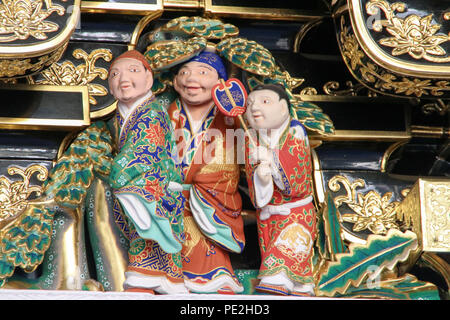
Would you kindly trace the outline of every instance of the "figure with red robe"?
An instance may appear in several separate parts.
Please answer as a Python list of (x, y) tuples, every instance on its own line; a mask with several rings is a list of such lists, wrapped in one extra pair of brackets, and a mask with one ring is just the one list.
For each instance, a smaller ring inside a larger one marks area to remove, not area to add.
[(180, 96), (169, 107), (168, 111), (175, 131), (178, 151), (184, 176), (183, 193), (187, 199), (184, 209), (184, 220), (186, 240), (182, 250), (185, 285), (193, 293), (219, 293), (230, 294), (243, 292), (243, 288), (235, 275), (228, 252), (240, 253), (245, 245), (243, 222), (241, 215), (242, 200), (238, 191), (239, 167), (235, 159), (236, 150), (235, 143), (227, 138), (227, 130), (234, 130), (239, 127), (234, 118), (224, 116), (214, 104), (211, 91), (212, 87), (218, 83), (220, 78), (227, 80), (225, 67), (219, 56), (212, 52), (204, 51), (181, 65), (173, 81), (174, 87)]
[(257, 211), (258, 234), (261, 254), (261, 263), (258, 277), (260, 281), (255, 290), (272, 294), (310, 296), (314, 295), (314, 285), (311, 260), (313, 253), (313, 246), (316, 235), (316, 216), (312, 193), (312, 165), (308, 139), (306, 131), (302, 124), (291, 116), (289, 110), (289, 99), (283, 87), (274, 83), (256, 87), (248, 96), (247, 109), (245, 115), (250, 127), (250, 136), (254, 139), (246, 139), (246, 172), (250, 197)]

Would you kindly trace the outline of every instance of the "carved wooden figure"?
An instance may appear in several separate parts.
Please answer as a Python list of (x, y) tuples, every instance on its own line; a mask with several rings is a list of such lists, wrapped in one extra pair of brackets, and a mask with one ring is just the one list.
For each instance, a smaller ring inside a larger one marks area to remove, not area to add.
[(185, 201), (181, 191), (175, 191), (172, 187), (181, 181), (181, 172), (175, 160), (176, 155), (173, 133), (167, 111), (156, 101), (151, 89), (153, 82), (153, 73), (146, 60), (138, 51), (131, 50), (121, 55), (111, 65), (109, 75), (109, 84), (111, 92), (118, 100), (116, 123), (119, 151), (113, 161), (109, 180), (117, 200), (114, 206), (114, 213), (118, 220), (128, 220), (122, 226), (130, 238), (129, 261), (124, 286), (127, 291), (137, 291), (156, 292), (164, 294), (187, 293), (183, 278), (180, 252), (184, 238), (182, 209)]
[(304, 127), (289, 115), (289, 100), (283, 87), (279, 85), (270, 84), (255, 87), (248, 97), (246, 116), (250, 127), (250, 131), (256, 139), (256, 144), (246, 142), (246, 171), (250, 197), (257, 211), (258, 234), (261, 254), (261, 263), (258, 277), (260, 282), (256, 290), (273, 294), (290, 295), (314, 295), (314, 287), (311, 261), (316, 233), (316, 215), (313, 203), (312, 191), (311, 160), (308, 138)]

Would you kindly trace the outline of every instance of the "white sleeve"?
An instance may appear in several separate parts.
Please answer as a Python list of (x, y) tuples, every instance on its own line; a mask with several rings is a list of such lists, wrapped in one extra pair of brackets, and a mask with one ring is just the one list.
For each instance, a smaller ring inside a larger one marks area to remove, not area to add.
[(196, 222), (201, 230), (206, 233), (212, 235), (217, 233), (217, 229), (212, 225), (205, 214), (204, 210), (207, 208), (203, 208), (196, 195), (195, 188), (196, 187), (192, 187), (190, 190), (190, 194), (189, 201), (191, 211)]
[(130, 217), (133, 221), (140, 229), (145, 230), (149, 229), (151, 225), (151, 220), (150, 216), (147, 212), (147, 210), (137, 197), (132, 194), (118, 194), (117, 197), (119, 201)]
[(261, 208), (268, 204), (272, 197), (274, 189), (273, 182), (271, 178), (267, 184), (263, 183), (258, 176), (255, 170), (254, 175), (254, 186), (255, 200), (257, 207)]

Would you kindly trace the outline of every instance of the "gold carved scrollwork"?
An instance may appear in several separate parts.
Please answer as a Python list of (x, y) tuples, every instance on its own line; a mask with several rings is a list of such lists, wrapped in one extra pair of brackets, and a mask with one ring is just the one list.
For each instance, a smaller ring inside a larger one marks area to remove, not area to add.
[(9, 175), (18, 175), (22, 177), (22, 180), (12, 181), (4, 176), (0, 176), (0, 223), (1, 223), (15, 217), (25, 210), (28, 205), (28, 199), (33, 192), (36, 196), (40, 196), (43, 190), (41, 186), (30, 185), (30, 181), (32, 176), (37, 173), (36, 177), (40, 181), (46, 181), (48, 174), (48, 170), (44, 167), (40, 165), (32, 165), (24, 169), (14, 166), (10, 166), (7, 171)]
[(420, 97), (424, 95), (440, 96), (444, 94), (444, 91), (450, 91), (450, 82), (445, 80), (421, 79), (416, 78), (400, 77), (389, 72), (384, 71), (372, 62), (366, 61), (364, 52), (361, 48), (354, 34), (350, 33), (350, 28), (345, 25), (345, 19), (343, 15), (341, 18), (341, 26), (340, 39), (342, 55), (351, 72), (360, 74), (362, 81), (383, 92), (392, 92), (396, 94), (402, 94), (408, 96), (413, 96)]
[(379, 10), (383, 11), (386, 17), (386, 20), (376, 20), (373, 25), (373, 30), (380, 32), (385, 27), (387, 32), (393, 37), (380, 39), (379, 43), (384, 46), (393, 47), (392, 55), (396, 56), (404, 54), (408, 54), (415, 59), (423, 59), (438, 63), (450, 62), (450, 57), (446, 58), (438, 57), (448, 53), (439, 45), (450, 40), (450, 36), (443, 34), (436, 34), (441, 29), (441, 25), (432, 23), (433, 17), (432, 13), (422, 18), (414, 13), (404, 18), (400, 18), (394, 14), (397, 12), (403, 13), (406, 9), (406, 4), (399, 2), (391, 4), (387, 1), (383, 0), (371, 0), (366, 5), (366, 10), (369, 15), (375, 15), (379, 13)]
[(60, 59), (66, 48), (68, 43), (66, 43), (50, 54), (39, 57), (37, 62), (33, 63), (31, 59), (8, 59), (0, 60), (0, 78), (7, 77), (23, 76), (28, 73), (35, 73), (39, 71), (43, 68), (52, 64)]
[(85, 63), (76, 66), (70, 61), (65, 61), (61, 64), (55, 63), (41, 73), (44, 78), (43, 80), (34, 81), (30, 79), (28, 81), (37, 84), (60, 85), (72, 86), (83, 85), (87, 85), (89, 93), (89, 103), (96, 106), (97, 102), (94, 96), (105, 96), (109, 93), (103, 85), (91, 83), (94, 79), (98, 77), (103, 80), (107, 79), (108, 71), (104, 68), (96, 67), (95, 64), (97, 60), (101, 58), (108, 62), (112, 60), (112, 52), (108, 49), (97, 49), (88, 54), (83, 49), (75, 49), (72, 54), (77, 59), (83, 59)]
[(382, 196), (377, 192), (372, 190), (364, 195), (356, 192), (356, 188), (360, 187), (365, 187), (365, 183), (363, 179), (358, 179), (351, 183), (347, 177), (341, 175), (337, 175), (330, 179), (328, 185), (331, 191), (338, 192), (341, 188), (340, 184), (345, 188), (347, 195), (336, 196), (334, 200), (336, 207), (340, 207), (344, 203), (348, 205), (355, 213), (344, 214), (341, 216), (343, 221), (353, 223), (353, 231), (357, 232), (362, 231), (367, 229), (375, 234), (386, 234), (389, 229), (393, 228), (398, 229), (399, 227), (396, 222), (396, 209), (400, 203), (396, 201), (390, 202), (393, 193), (388, 192)]
[[(51, 0), (3, 0), (0, 6), (0, 17), (1, 21), (0, 28), (0, 43), (5, 42), (9, 42), (17, 40), (27, 40), (30, 36), (40, 40), (48, 39), (46, 33), (57, 31), (59, 27), (55, 22), (45, 21), (54, 11), (59, 15), (63, 15), (65, 11), (64, 7), (56, 4), (53, 4)], [(46, 9), (42, 8), (45, 2)]]
[[(356, 96), (362, 91), (367, 88), (361, 84), (355, 84), (351, 81), (347, 81), (345, 82), (346, 88), (341, 89), (340, 86), (341, 87), (340, 83), (336, 81), (327, 81), (323, 86), (323, 91), (324, 91), (326, 95), (335, 96)], [(376, 96), (376, 93), (372, 91), (368, 91), (366, 96), (372, 97)]]
[(438, 113), (439, 115), (444, 116), (450, 109), (450, 103), (446, 102), (445, 102), (441, 99), (436, 99), (436, 101), (425, 104), (420, 108), (422, 108), (422, 112), (427, 115), (434, 113)]
[(318, 93), (317, 89), (316, 89), (313, 87), (306, 87), (300, 91), (300, 95), (317, 95)]

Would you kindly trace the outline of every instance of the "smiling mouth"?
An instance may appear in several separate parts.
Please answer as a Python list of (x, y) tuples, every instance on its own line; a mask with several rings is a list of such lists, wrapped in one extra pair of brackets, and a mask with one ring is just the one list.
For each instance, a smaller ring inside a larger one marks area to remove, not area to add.
[(122, 89), (126, 89), (131, 88), (131, 84), (124, 84), (119, 87)]
[(197, 86), (185, 86), (185, 89), (190, 90), (199, 90), (203, 87)]

